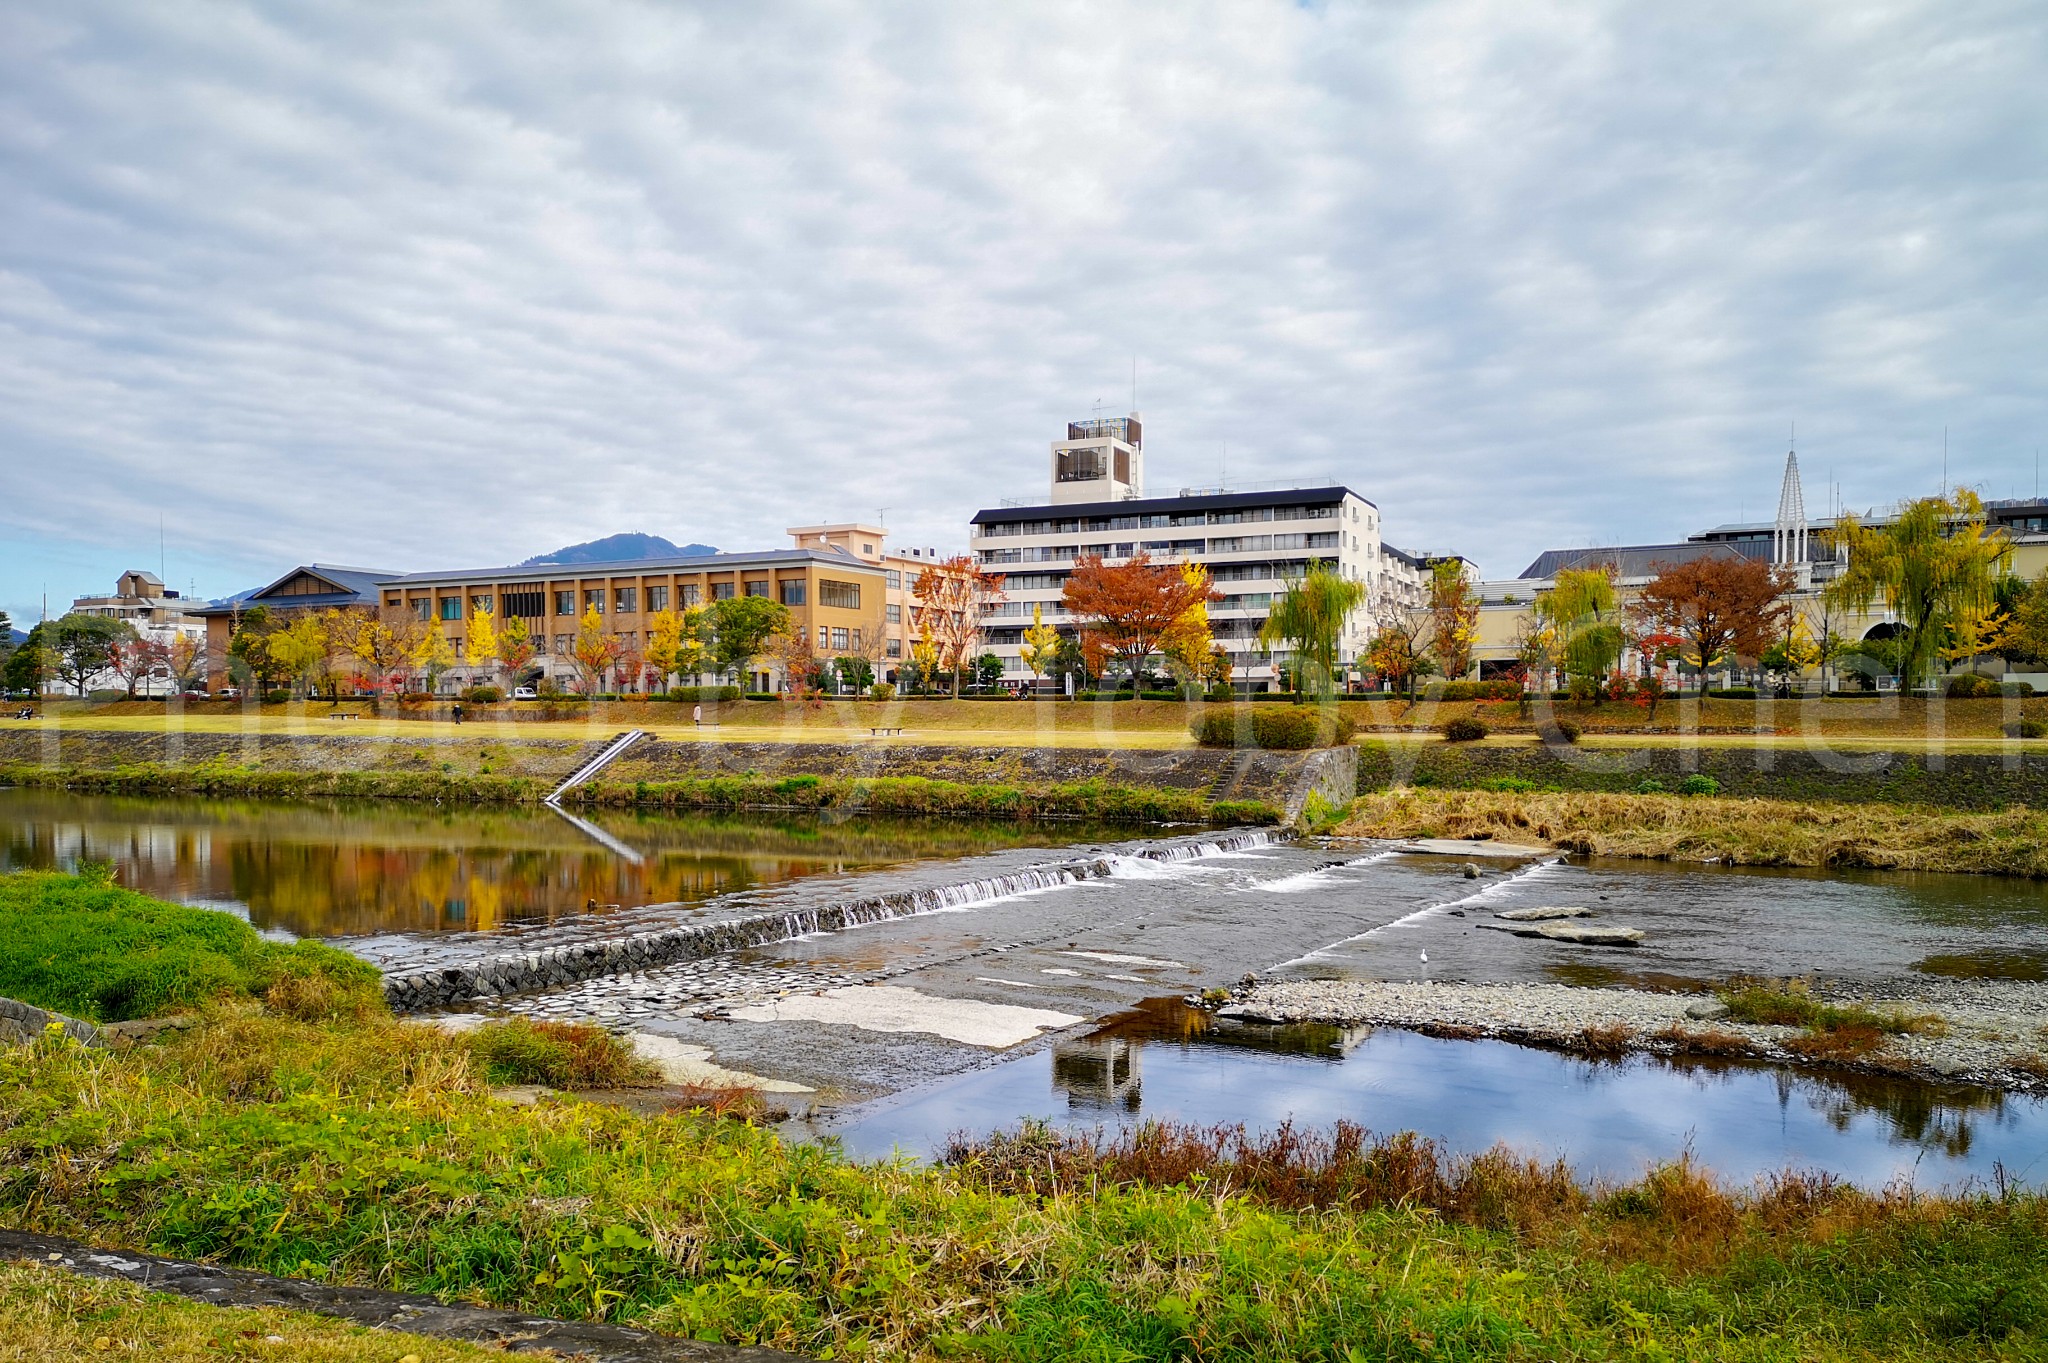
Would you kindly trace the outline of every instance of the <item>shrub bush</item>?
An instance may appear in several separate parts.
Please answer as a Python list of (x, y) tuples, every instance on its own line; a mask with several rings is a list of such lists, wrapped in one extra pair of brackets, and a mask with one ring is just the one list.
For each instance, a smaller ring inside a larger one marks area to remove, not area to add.
[(2003, 726), (2004, 737), (2012, 738), (2035, 739), (2048, 737), (2048, 725), (2039, 720), (2023, 719)]
[(539, 1084), (562, 1088), (592, 1088), (654, 1083), (660, 1076), (655, 1067), (635, 1054), (627, 1044), (602, 1027), (590, 1024), (517, 1018), (485, 1024), (468, 1034), (470, 1050), (482, 1063), (489, 1081), (500, 1084)]
[(772, 692), (746, 692), (743, 698), (749, 701), (777, 701), (782, 699), (780, 693)]
[(1284, 710), (1232, 710), (1207, 713), (1190, 725), (1191, 734), (1205, 747), (1252, 747), (1274, 750), (1296, 750), (1347, 744), (1356, 730), (1352, 721), (1338, 713), (1327, 714), (1305, 705)]
[(1486, 777), (1474, 783), (1476, 789), (1494, 792), (1511, 793), (1530, 793), (1541, 789), (1538, 783), (1531, 779), (1513, 776)]
[(1714, 796), (1720, 793), (1720, 784), (1714, 777), (1699, 773), (1686, 775), (1681, 781), (1678, 788), (1680, 794), (1686, 796)]
[(263, 699), (265, 703), (274, 704), (288, 703), (293, 697), (289, 689), (277, 688), (264, 692)]
[(1431, 698), (1444, 701), (1513, 701), (1519, 699), (1523, 688), (1516, 681), (1495, 679), (1484, 681), (1454, 681), (1438, 683), (1427, 688), (1427, 695)]
[(1658, 794), (1666, 792), (1666, 788), (1662, 781), (1653, 776), (1648, 776), (1639, 781), (1634, 788), (1635, 793), (1642, 794)]
[(500, 688), (490, 685), (479, 685), (468, 688), (463, 694), (465, 700), (471, 703), (486, 704), (499, 702), (504, 699), (504, 694)]
[(738, 686), (730, 685), (680, 686), (671, 688), (665, 693), (668, 700), (682, 703), (727, 702), (740, 700), (742, 692)]
[(1582, 733), (1580, 726), (1572, 720), (1560, 718), (1553, 718), (1538, 724), (1537, 732), (1539, 740), (1546, 743), (1557, 743), (1576, 744)]
[(1998, 687), (1997, 693), (2000, 697), (2011, 698), (2024, 698), (2033, 696), (2035, 692), (2034, 686), (2027, 682), (2011, 682), (2002, 682)]
[(877, 682), (868, 688), (868, 698), (873, 701), (886, 702), (893, 700), (896, 694), (896, 687), (893, 683)]
[(1449, 720), (1441, 728), (1447, 742), (1471, 742), (1486, 738), (1490, 731), (1488, 727), (1483, 721), (1470, 717), (1460, 717)]
[(2000, 695), (2001, 685), (1992, 679), (1978, 674), (1962, 674), (1942, 679), (1939, 688), (1941, 694), (1951, 698), (1975, 698)]
[(281, 944), (261, 937), (248, 923), (229, 913), (168, 903), (112, 885), (105, 872), (81, 877), (28, 871), (0, 877), (0, 994), (93, 1022), (110, 1022), (153, 1016), (232, 996), (260, 996), (292, 979), (301, 983), (281, 989), (279, 1000), (297, 1011), (352, 1012), (383, 1008), (379, 971), (361, 959), (314, 941)]
[(1710, 699), (1731, 699), (1754, 700), (1759, 695), (1754, 687), (1731, 687), (1731, 688), (1711, 689), (1704, 694)]

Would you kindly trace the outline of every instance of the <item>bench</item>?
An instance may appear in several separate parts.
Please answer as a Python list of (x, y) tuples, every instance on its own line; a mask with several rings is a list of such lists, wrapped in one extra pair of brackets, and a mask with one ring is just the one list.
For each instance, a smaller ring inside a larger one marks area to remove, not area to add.
[(868, 729), (871, 737), (900, 736), (904, 733), (904, 729), (900, 727), (872, 726)]
[(331, 712), (325, 717), (334, 720), (356, 720), (361, 718), (360, 712)]

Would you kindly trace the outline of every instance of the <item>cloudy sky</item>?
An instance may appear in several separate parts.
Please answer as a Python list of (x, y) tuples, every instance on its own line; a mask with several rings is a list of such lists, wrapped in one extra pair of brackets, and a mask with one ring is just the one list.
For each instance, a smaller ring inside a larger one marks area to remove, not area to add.
[(885, 517), (905, 542), (959, 546), (976, 507), (1044, 492), (1046, 445), (1068, 418), (1129, 406), (1134, 356), (1153, 488), (1328, 475), (1378, 501), (1393, 543), (1465, 553), (1506, 576), (1544, 547), (1663, 539), (1770, 509), (1793, 422), (1816, 509), (1831, 472), (1854, 507), (1934, 490), (1943, 470), (1996, 496), (2031, 493), (2048, 423), (2048, 11), (2037, 0), (1656, 5), (1494, 0), (1361, 4), (492, 4), (0, 3), (0, 605), (19, 617), (157, 561), (160, 517), (171, 584), (219, 595), (309, 559), (403, 569), (487, 565), (623, 529), (758, 548), (799, 520)]

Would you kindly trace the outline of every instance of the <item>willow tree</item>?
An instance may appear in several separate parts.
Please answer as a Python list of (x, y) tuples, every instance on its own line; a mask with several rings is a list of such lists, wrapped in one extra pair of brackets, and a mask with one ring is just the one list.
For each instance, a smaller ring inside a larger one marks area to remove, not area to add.
[(1910, 688), (1930, 677), (1952, 630), (1981, 616), (1994, 598), (1997, 579), (2010, 557), (2011, 545), (2003, 531), (1989, 528), (1982, 500), (1967, 488), (1958, 488), (1952, 496), (1919, 499), (1903, 504), (1887, 523), (1867, 527), (1848, 515), (1827, 535), (1830, 543), (1847, 548), (1848, 562), (1842, 573), (1823, 590), (1829, 601), (1859, 612), (1881, 600), (1898, 620), (1898, 668), (1903, 685)]
[(1325, 704), (1335, 696), (1339, 644), (1347, 619), (1365, 604), (1368, 592), (1365, 583), (1345, 578), (1321, 562), (1312, 560), (1304, 577), (1292, 582), (1273, 606), (1258, 636), (1262, 649), (1270, 652), (1275, 644), (1285, 644), (1294, 654), (1297, 688), (1310, 690)]
[(1535, 611), (1555, 636), (1558, 661), (1576, 696), (1589, 696), (1597, 702), (1605, 697), (1605, 679), (1618, 663), (1627, 641), (1620, 623), (1620, 605), (1615, 586), (1616, 569), (1610, 564), (1581, 569), (1564, 569), (1557, 574), (1552, 588), (1538, 594)]

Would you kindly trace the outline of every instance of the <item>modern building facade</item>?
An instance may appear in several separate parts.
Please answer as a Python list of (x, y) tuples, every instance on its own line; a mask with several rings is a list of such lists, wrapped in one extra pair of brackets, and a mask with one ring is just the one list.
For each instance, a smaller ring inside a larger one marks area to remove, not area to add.
[[(1172, 496), (1146, 496), (1142, 424), (1136, 416), (1070, 423), (1065, 440), (1052, 442), (1048, 501), (980, 510), (970, 521), (971, 550), (979, 567), (1004, 576), (1005, 599), (985, 609), (985, 649), (1003, 659), (1009, 681), (1030, 677), (1020, 651), (1036, 607), (1046, 622), (1069, 632), (1080, 624), (1067, 615), (1061, 596), (1078, 558), (1095, 554), (1114, 564), (1144, 553), (1154, 561), (1203, 564), (1224, 599), (1209, 606), (1212, 634), (1230, 652), (1238, 682), (1270, 683), (1286, 656), (1264, 654), (1256, 643), (1276, 595), (1317, 561), (1367, 586), (1370, 595), (1412, 591), (1419, 580), (1408, 556), (1390, 556), (1382, 542), (1379, 508), (1357, 493), (1337, 483), (1239, 491), (1182, 489)], [(1347, 623), (1340, 645), (1341, 656), (1352, 659), (1370, 637), (1371, 604)]]
[[(195, 610), (204, 603), (183, 598), (179, 592), (166, 588), (159, 576), (142, 570), (129, 570), (119, 576), (113, 594), (102, 596), (80, 596), (73, 601), (70, 612), (118, 620), (129, 625), (139, 638), (168, 648), (182, 638), (198, 643), (206, 638), (206, 622)], [(152, 674), (139, 680), (136, 689), (142, 695), (163, 695), (176, 688), (170, 668), (158, 666)], [(110, 672), (94, 678), (88, 689), (111, 688), (119, 682)]]
[(840, 523), (786, 528), (798, 548), (842, 553), (881, 569), (883, 576), (882, 646), (878, 657), (870, 657), (879, 678), (891, 680), (898, 665), (911, 655), (917, 636), (914, 621), (914, 588), (919, 575), (943, 562), (936, 547), (915, 547), (895, 552), (887, 547), (888, 529), (863, 523)]

